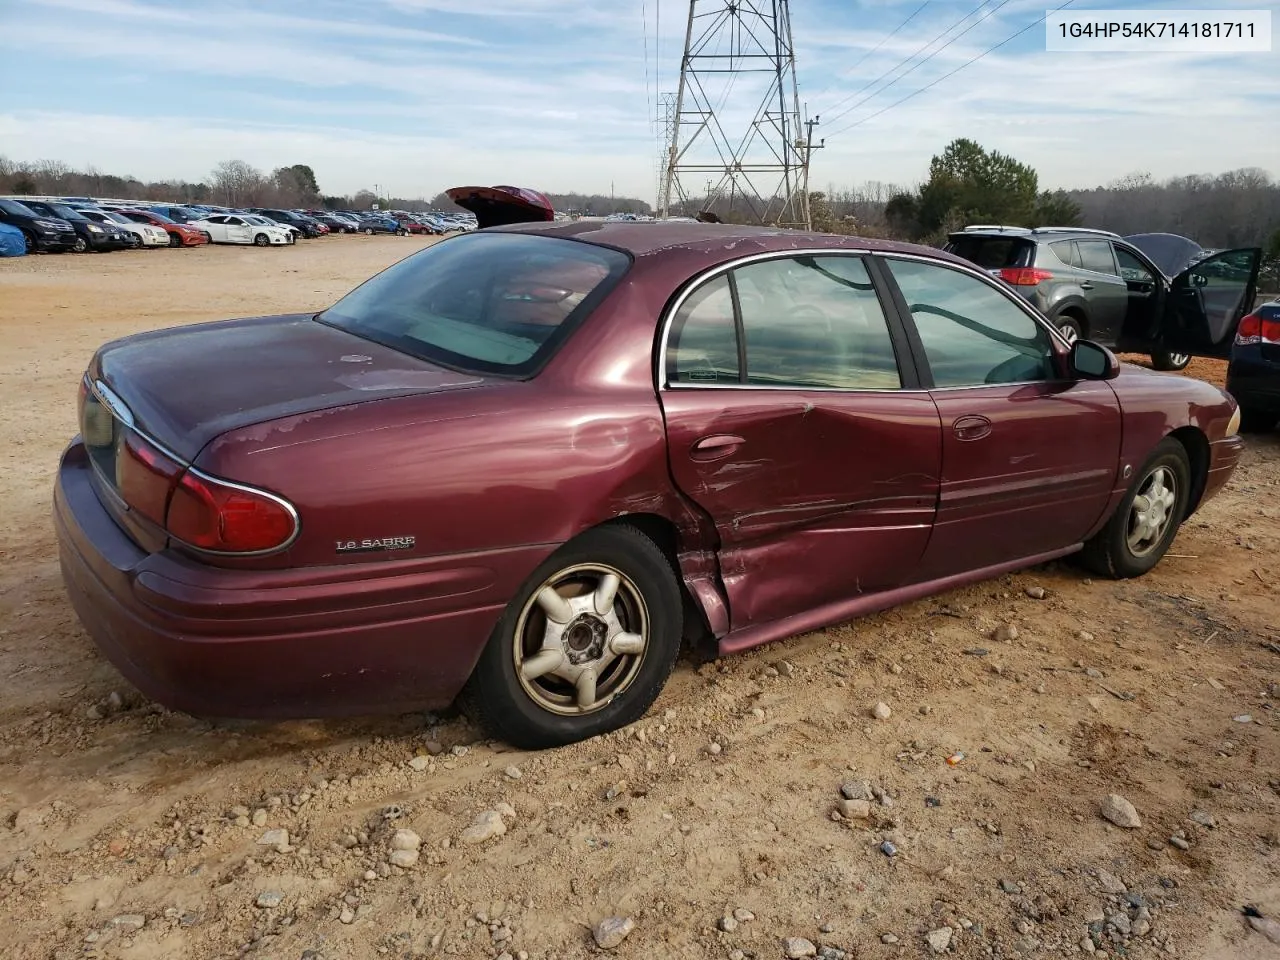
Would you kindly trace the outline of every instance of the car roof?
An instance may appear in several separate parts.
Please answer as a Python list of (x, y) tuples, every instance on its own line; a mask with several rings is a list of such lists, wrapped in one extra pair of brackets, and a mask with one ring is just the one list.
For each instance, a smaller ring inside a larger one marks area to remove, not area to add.
[(971, 267), (968, 261), (938, 249), (904, 242), (758, 226), (652, 221), (555, 221), (515, 224), (491, 228), (484, 232), (515, 232), (575, 239), (621, 249), (637, 258), (693, 255), (708, 262), (730, 260), (757, 253), (835, 249), (866, 250), (885, 253), (910, 253)]

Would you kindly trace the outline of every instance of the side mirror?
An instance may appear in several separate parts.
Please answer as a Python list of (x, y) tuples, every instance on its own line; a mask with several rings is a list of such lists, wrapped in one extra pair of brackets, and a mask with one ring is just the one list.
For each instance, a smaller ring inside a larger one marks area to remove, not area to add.
[(1070, 364), (1073, 375), (1080, 379), (1095, 380), (1108, 380), (1117, 377), (1120, 371), (1119, 361), (1111, 351), (1097, 343), (1087, 340), (1077, 340), (1071, 345)]

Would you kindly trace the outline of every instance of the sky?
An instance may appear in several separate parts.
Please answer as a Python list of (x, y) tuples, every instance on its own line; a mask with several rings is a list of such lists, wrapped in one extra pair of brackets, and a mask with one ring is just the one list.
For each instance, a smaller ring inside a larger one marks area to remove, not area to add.
[[(461, 183), (513, 183), (554, 192), (616, 193), (653, 201), (657, 186), (661, 94), (676, 92), (689, 4), (677, 0), (165, 0), (0, 0), (0, 153), (15, 161), (47, 159), (145, 179), (204, 179), (221, 160), (242, 159), (264, 170), (296, 163), (312, 165), (323, 192), (343, 194), (377, 185), (383, 195), (427, 198)], [(969, 137), (1036, 167), (1044, 188), (1095, 186), (1140, 170), (1160, 178), (1256, 166), (1280, 176), (1280, 41), (1266, 54), (1045, 52), (1046, 0), (824, 0), (791, 0), (792, 25), (803, 114), (822, 118), (813, 135), (826, 141), (812, 161), (812, 188), (851, 187), (870, 181), (910, 185), (926, 178), (929, 159), (955, 137)], [(746, 132), (764, 90), (751, 75), (707, 90), (730, 140)], [(1217, 9), (1215, 0), (1074, 0), (1069, 9)], [(1233, 0), (1233, 8), (1268, 8)]]

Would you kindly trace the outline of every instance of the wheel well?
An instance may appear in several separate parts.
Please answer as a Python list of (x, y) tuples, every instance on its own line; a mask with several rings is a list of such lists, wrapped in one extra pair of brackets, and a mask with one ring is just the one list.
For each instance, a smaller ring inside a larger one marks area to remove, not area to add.
[(1188, 502), (1187, 517), (1197, 510), (1206, 485), (1210, 454), (1208, 441), (1203, 432), (1195, 426), (1186, 426), (1174, 430), (1169, 436), (1179, 442), (1187, 453), (1190, 468), (1192, 488)]
[(658, 514), (636, 513), (616, 517), (599, 526), (630, 526), (650, 538), (666, 556), (676, 576), (682, 598), (684, 610), (684, 641), (691, 646), (712, 638), (712, 633), (707, 623), (704, 611), (689, 589), (683, 578), (678, 557), (679, 534), (676, 525), (669, 519)]

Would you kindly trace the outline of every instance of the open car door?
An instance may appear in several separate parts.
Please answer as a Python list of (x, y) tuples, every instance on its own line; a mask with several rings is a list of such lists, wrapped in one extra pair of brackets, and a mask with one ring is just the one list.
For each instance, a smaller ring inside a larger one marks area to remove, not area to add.
[(1164, 311), (1161, 339), (1167, 350), (1195, 355), (1228, 358), (1240, 320), (1251, 310), (1255, 298), (1262, 253), (1261, 248), (1241, 248), (1221, 252), (1199, 260), (1173, 277)]

